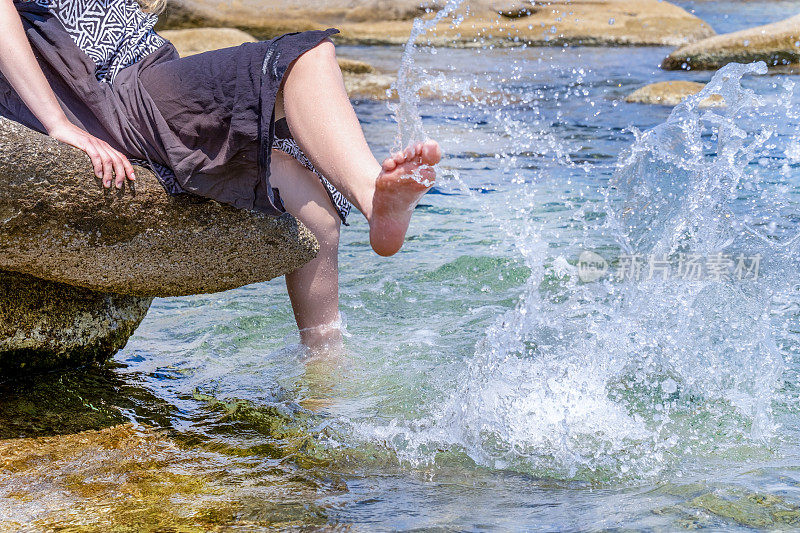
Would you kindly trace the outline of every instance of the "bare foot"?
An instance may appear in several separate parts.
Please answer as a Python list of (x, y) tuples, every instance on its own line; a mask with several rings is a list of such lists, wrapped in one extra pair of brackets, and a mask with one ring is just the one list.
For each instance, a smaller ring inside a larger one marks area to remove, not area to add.
[[(381, 172), (377, 180), (372, 207), (372, 215), (370, 219), (370, 242), (374, 251), (381, 256), (390, 256), (399, 251), (403, 244), (413, 211), (420, 199), (432, 186), (435, 179), (435, 171), (431, 167), (439, 162), (442, 156), (440, 146), (434, 141), (427, 141), (423, 143), (417, 143), (383, 161)], [(423, 183), (412, 178), (416, 170)]]

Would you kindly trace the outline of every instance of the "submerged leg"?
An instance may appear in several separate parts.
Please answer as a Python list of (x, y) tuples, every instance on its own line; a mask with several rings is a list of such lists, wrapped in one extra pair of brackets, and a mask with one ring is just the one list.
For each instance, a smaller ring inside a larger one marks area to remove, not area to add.
[(297, 162), (293, 157), (273, 149), (270, 183), (279, 189), (281, 198), (287, 210), (309, 228), (318, 240), (320, 247), (319, 253), (315, 259), (285, 277), (288, 291), (301, 338), (301, 342), (309, 348), (316, 349), (341, 343), (341, 332), (338, 325), (339, 316), (338, 299), (338, 255), (340, 220), (318, 177)]
[[(332, 42), (327, 40), (295, 60), (285, 77), (280, 100), (293, 136), (302, 150), (320, 172), (336, 186), (362, 213), (370, 224), (370, 239), (373, 249), (380, 255), (393, 255), (402, 246), (414, 207), (431, 186), (435, 176), (432, 166), (441, 160), (441, 151), (437, 143), (430, 141), (413, 145), (387, 159), (381, 165), (372, 155), (346, 92)], [(416, 170), (426, 180), (425, 184), (409, 178)]]

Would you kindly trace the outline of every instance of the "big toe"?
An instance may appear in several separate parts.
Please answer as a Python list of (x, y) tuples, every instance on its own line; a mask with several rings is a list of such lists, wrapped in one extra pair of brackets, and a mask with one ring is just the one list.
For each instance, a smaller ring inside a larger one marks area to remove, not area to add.
[(421, 160), (423, 164), (432, 166), (438, 164), (442, 157), (441, 148), (437, 142), (429, 140), (422, 145), (421, 152)]

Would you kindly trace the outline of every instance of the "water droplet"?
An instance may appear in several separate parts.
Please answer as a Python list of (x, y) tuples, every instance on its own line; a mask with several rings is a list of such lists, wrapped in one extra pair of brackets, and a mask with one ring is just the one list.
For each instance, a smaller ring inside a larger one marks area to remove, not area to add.
[(677, 382), (671, 378), (669, 378), (662, 382), (661, 385), (662, 391), (667, 394), (673, 394), (678, 390)]

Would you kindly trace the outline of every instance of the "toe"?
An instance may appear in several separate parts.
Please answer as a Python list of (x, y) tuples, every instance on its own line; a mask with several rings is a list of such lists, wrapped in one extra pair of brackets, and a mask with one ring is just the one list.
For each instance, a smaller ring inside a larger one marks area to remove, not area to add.
[(393, 158), (387, 158), (387, 159), (383, 161), (382, 166), (383, 170), (388, 172), (395, 169), (397, 165)]
[(415, 154), (415, 149), (411, 146), (410, 146), (406, 148), (404, 152), (404, 156), (407, 161), (413, 159)]
[(440, 161), (442, 156), (441, 149), (437, 143), (433, 141), (428, 141), (423, 145), (422, 150), (421, 158), (424, 163), (431, 166), (436, 164)]
[(419, 164), (422, 164), (422, 151), (423, 147), (422, 143), (416, 143), (414, 146), (414, 153), (413, 157), (415, 162)]
[(404, 152), (398, 152), (394, 154), (393, 153), (393, 158), (394, 162), (398, 165), (401, 164), (405, 161), (405, 157), (403, 153)]

